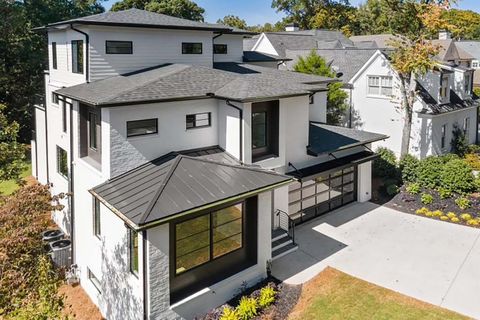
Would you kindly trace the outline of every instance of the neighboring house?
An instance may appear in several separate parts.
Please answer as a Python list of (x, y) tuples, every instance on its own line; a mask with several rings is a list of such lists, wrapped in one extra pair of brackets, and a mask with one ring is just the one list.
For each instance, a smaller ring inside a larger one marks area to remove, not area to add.
[(480, 66), (480, 41), (466, 40), (462, 40), (460, 41), (456, 41), (456, 45), (464, 51), (473, 57), (471, 64), (471, 68), (475, 69), (474, 78), (474, 87), (480, 87), (480, 70), (479, 72)]
[(45, 102), (37, 104), (35, 110), (35, 134), (32, 143), (32, 174), (42, 183), (52, 183), (54, 193), (70, 192), (64, 211), (55, 215), (54, 220), (72, 239), (72, 262), (79, 267), (80, 284), (107, 319), (189, 319), (225, 302), (235, 295), (244, 284), (251, 285), (266, 277), (268, 267), (275, 259), (296, 249), (292, 229), (294, 225), (355, 201), (369, 201), (371, 193), (371, 161), (377, 157), (370, 149), (371, 143), (388, 138), (384, 135), (325, 125), (327, 84), (337, 80), (316, 76), (295, 73), (243, 63), (244, 57), (242, 41), (250, 33), (221, 25), (196, 22), (135, 9), (105, 13), (52, 24), (43, 28), (48, 34), (49, 69), (45, 77)]
[[(277, 35), (274, 41), (266, 42), (267, 35), (261, 35), (251, 49), (264, 50), (270, 42), (280, 48), (276, 52), (291, 60), (283, 63), (281, 67), (292, 71), (299, 57), (305, 57), (314, 49), (316, 53), (325, 58), (326, 62), (337, 72), (338, 78), (344, 82), (344, 89), (348, 92), (351, 108), (345, 118), (345, 126), (386, 134), (391, 137), (388, 141), (380, 141), (374, 144), (374, 148), (381, 146), (391, 148), (399, 157), (401, 149), (401, 140), (403, 125), (403, 116), (400, 104), (399, 79), (388, 58), (388, 54), (391, 49), (390, 41), (395, 38), (391, 35), (385, 34), (365, 36), (355, 36), (350, 38), (352, 45), (337, 48), (306, 48), (301, 42), (293, 43), (287, 33), (281, 33), (285, 39)], [(459, 126), (465, 133), (469, 143), (475, 143), (477, 139), (477, 98), (472, 92), (474, 73), (472, 66), (473, 56), (457, 45), (459, 43), (449, 38), (448, 32), (441, 32), (438, 40), (431, 41), (441, 49), (436, 58), (438, 67), (417, 82), (418, 95), (415, 103), (410, 148), (410, 153), (421, 158), (431, 155), (443, 154), (451, 150), (452, 133), (454, 125)], [(318, 38), (309, 38), (313, 43), (324, 43)], [(288, 48), (277, 44), (291, 43)], [(304, 33), (316, 34), (312, 30)]]

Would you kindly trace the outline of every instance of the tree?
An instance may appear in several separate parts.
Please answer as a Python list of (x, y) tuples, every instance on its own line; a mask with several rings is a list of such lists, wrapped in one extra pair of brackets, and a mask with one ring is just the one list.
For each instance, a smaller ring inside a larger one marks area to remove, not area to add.
[(310, 19), (309, 26), (311, 28), (317, 29), (340, 30), (348, 36), (350, 36), (354, 33), (358, 33), (356, 22), (356, 10), (357, 9), (347, 4), (334, 2), (323, 5), (319, 5), (314, 16)]
[(251, 31), (260, 33), (263, 32), (276, 32), (285, 31), (286, 24), (289, 23), (284, 20), (279, 21), (277, 22), (273, 25), (270, 23), (266, 23), (262, 26), (263, 25), (249, 26), (247, 29)]
[(0, 103), (6, 105), (4, 112), (10, 122), (16, 120), (19, 125), (19, 141), (26, 142), (30, 141), (31, 108), (35, 101), (35, 94), (44, 92), (44, 71), (47, 67), (47, 50), (45, 34), (33, 32), (31, 28), (42, 26), (50, 23), (82, 16), (103, 12), (104, 10), (99, 1), (95, 0), (61, 1), (42, 0), (30, 1), (22, 1), (0, 0), (0, 14), (2, 18), (0, 24)]
[(19, 124), (16, 122), (10, 122), (3, 113), (5, 106), (0, 104), (0, 181), (13, 179), (19, 181), (20, 181), (20, 176), (25, 167), (24, 162), (26, 151), (26, 147), (17, 141), (19, 129)]
[(312, 20), (320, 9), (324, 9), (328, 10), (336, 5), (340, 5), (349, 6), (349, 0), (272, 0), (272, 7), (278, 11), (276, 12), (283, 11), (287, 16), (290, 21), (298, 23), (301, 28), (306, 29), (311, 29)]
[(433, 59), (440, 49), (427, 40), (431, 36), (437, 34), (439, 30), (445, 27), (446, 23), (442, 16), (444, 12), (450, 5), (450, 0), (385, 0), (387, 5), (388, 13), (390, 20), (390, 27), (397, 38), (390, 44), (395, 48), (390, 57), (392, 64), (400, 79), (400, 90), (401, 96), (400, 107), (403, 113), (403, 122), (401, 155), (403, 156), (409, 153), (413, 108), (416, 95), (416, 82), (418, 78), (424, 75), (437, 64)]
[(188, 0), (123, 0), (114, 4), (111, 9), (113, 11), (117, 11), (135, 8), (182, 18), (197, 21), (204, 21), (204, 16), (205, 10), (197, 5), (195, 2)]
[(356, 34), (376, 34), (391, 33), (389, 16), (387, 14), (387, 4), (385, 0), (367, 0), (366, 2), (360, 5), (356, 11), (355, 16), (355, 21), (358, 25)]
[[(339, 82), (328, 84), (327, 103), (327, 123), (335, 125), (339, 125), (348, 108), (348, 104), (346, 102), (348, 95), (342, 88), (342, 83)], [(312, 74), (333, 78), (335, 78), (336, 74), (327, 64), (324, 58), (318, 55), (315, 50), (312, 50), (310, 54), (306, 57), (300, 57), (297, 63), (295, 64), (294, 69), (297, 72)]]
[(454, 38), (472, 40), (480, 40), (480, 14), (469, 10), (464, 10), (452, 9), (444, 11), (443, 17), (447, 22), (450, 27), (449, 30), (451, 31)]
[(247, 25), (246, 21), (242, 19), (237, 16), (231, 15), (228, 15), (223, 18), (224, 19), (219, 19), (218, 18), (217, 23), (222, 24), (233, 27), (241, 29), (246, 30), (248, 26)]

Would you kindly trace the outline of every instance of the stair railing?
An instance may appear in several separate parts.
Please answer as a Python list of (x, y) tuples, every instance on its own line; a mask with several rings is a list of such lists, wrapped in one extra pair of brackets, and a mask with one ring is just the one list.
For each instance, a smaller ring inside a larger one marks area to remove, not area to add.
[(276, 210), (276, 215), (278, 218), (278, 225), (281, 229), (286, 231), (287, 233), (292, 239), (293, 244), (295, 244), (295, 225), (294, 220), (290, 217), (288, 213), (279, 209)]

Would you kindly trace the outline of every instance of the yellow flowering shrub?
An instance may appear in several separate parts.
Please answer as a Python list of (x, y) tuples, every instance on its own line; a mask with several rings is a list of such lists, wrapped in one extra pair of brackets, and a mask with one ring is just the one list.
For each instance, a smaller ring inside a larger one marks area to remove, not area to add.
[(480, 222), (476, 219), (470, 219), (467, 221), (467, 225), (477, 227), (475, 226), (479, 226)]
[(435, 210), (437, 211), (433, 211), (432, 214), (434, 217), (439, 217), (443, 216), (443, 212), (439, 210)]
[(452, 218), (456, 217), (456, 214), (453, 212), (448, 212), (447, 215), (447, 217), (451, 219)]
[(450, 220), (452, 222), (457, 223), (461, 220), (457, 217), (451, 217)]
[(472, 216), (470, 214), (466, 213), (462, 214), (461, 213), (460, 217), (462, 220), (467, 221), (471, 220), (472, 218)]
[(449, 220), (449, 217), (448, 217), (444, 215), (440, 217), (440, 220), (445, 221)]
[(416, 214), (421, 215), (425, 215), (429, 212), (431, 211), (428, 208), (424, 207), (423, 208), (416, 210)]

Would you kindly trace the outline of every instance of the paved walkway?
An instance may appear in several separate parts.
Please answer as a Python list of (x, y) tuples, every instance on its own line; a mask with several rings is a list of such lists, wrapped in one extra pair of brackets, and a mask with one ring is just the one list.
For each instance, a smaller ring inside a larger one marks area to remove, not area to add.
[(360, 204), (356, 203), (300, 226), (296, 230), (296, 239), (300, 249), (273, 262), (272, 274), (288, 283), (297, 284), (307, 281), (323, 270), (327, 265), (362, 279), (407, 295), (475, 318), (480, 319), (480, 229), (476, 229), (403, 213), (369, 203)]

